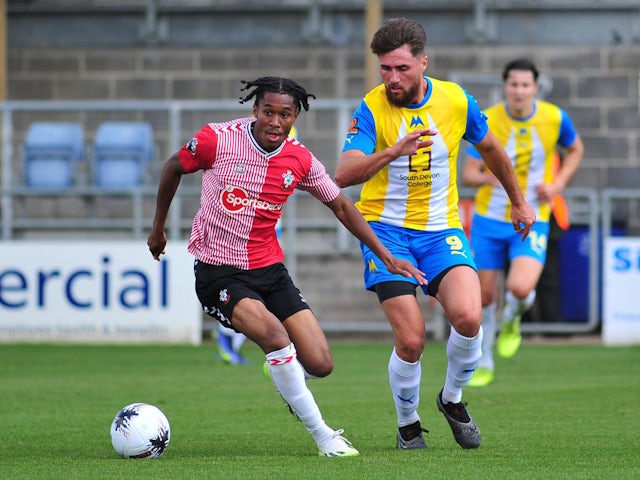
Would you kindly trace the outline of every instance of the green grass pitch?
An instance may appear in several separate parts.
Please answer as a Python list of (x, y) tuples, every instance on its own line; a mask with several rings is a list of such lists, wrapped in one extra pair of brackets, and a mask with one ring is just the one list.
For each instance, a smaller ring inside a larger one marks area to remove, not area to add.
[[(525, 343), (514, 359), (498, 359), (495, 383), (485, 388), (465, 388), (464, 399), (484, 435), (480, 449), (468, 451), (458, 447), (434, 402), (445, 375), (445, 346), (441, 343), (428, 343), (424, 354), (420, 414), (427, 430), (428, 450), (400, 452), (395, 449), (395, 415), (387, 381), (388, 344), (332, 342), (336, 368), (329, 378), (308, 382), (329, 425), (342, 429), (362, 455), (354, 458), (321, 458), (302, 424), (293, 418), (262, 373), (263, 354), (251, 343), (244, 349), (253, 364), (246, 366), (228, 366), (215, 361), (214, 346), (94, 346), (0, 345), (0, 477), (8, 479), (334, 479), (346, 480), (393, 479), (640, 479), (640, 346), (611, 348), (598, 345)], [(110, 445), (109, 426), (120, 407), (138, 401), (155, 404), (163, 410), (171, 422), (172, 440), (164, 456), (156, 460), (126, 460), (119, 458)]]

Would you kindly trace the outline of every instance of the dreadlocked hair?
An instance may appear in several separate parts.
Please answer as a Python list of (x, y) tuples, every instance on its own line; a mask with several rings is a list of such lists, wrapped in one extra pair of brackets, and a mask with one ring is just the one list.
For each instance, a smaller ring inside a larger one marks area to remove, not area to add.
[(267, 77), (261, 77), (252, 81), (240, 81), (245, 85), (240, 91), (252, 89), (246, 96), (240, 98), (240, 103), (245, 103), (255, 97), (256, 103), (263, 99), (266, 92), (279, 93), (289, 95), (294, 99), (296, 106), (298, 112), (303, 108), (307, 112), (309, 109), (308, 97), (316, 99), (316, 96), (307, 92), (304, 88), (294, 81), (286, 78), (265, 76)]

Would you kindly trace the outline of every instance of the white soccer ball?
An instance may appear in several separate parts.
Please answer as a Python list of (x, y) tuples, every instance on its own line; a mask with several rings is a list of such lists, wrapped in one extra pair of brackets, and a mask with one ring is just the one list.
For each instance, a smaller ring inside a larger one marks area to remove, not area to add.
[(152, 405), (144, 403), (134, 403), (123, 408), (117, 413), (111, 425), (110, 431), (112, 444), (117, 453), (124, 458), (158, 458), (163, 454), (170, 441), (170, 426), (167, 418), (160, 409)]

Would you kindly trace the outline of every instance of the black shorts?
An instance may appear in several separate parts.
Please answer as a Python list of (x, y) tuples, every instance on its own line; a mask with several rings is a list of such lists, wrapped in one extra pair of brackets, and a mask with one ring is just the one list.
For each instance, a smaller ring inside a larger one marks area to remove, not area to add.
[(252, 270), (244, 270), (228, 266), (215, 266), (196, 260), (194, 264), (194, 269), (196, 281), (196, 293), (205, 312), (226, 326), (232, 328), (231, 321), (233, 310), (236, 304), (244, 298), (250, 298), (258, 300), (265, 304), (266, 308), (282, 321), (299, 311), (310, 308), (299, 290), (294, 284), (285, 267), (282, 263)]

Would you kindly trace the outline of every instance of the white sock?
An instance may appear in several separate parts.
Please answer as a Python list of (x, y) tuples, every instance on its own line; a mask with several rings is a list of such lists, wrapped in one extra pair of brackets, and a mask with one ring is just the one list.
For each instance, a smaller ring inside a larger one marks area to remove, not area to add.
[(236, 332), (232, 329), (225, 326), (219, 322), (218, 322), (216, 326), (216, 329), (218, 334), (227, 336), (232, 337)]
[(521, 303), (521, 313), (523, 313), (530, 309), (533, 304), (535, 300), (536, 296), (536, 290), (532, 290), (528, 295)]
[(502, 323), (510, 323), (513, 321), (513, 317), (517, 314), (517, 312), (519, 301), (513, 294), (510, 290), (506, 290), (505, 297), (504, 301), (505, 305), (502, 318)]
[(421, 364), (420, 360), (414, 363), (407, 362), (399, 358), (394, 347), (391, 354), (388, 366), (389, 379), (398, 418), (398, 427), (409, 425), (420, 420), (417, 410), (419, 403), (419, 395), (421, 376)]
[(483, 331), (481, 326), (479, 334), (471, 338), (460, 335), (452, 326), (446, 349), (448, 361), (445, 383), (442, 394), (442, 399), (444, 403), (459, 403), (462, 398), (462, 389), (469, 381), (473, 373), (477, 367), (481, 356), (481, 346), (483, 335)]
[(234, 352), (239, 353), (241, 348), (244, 343), (246, 339), (246, 337), (244, 334), (237, 332), (234, 331), (231, 340), (231, 345)]
[(496, 325), (496, 303), (491, 304), (482, 308), (482, 328), (483, 334), (481, 346), (482, 351), (482, 355), (480, 360), (478, 366), (486, 368), (492, 371), (494, 370), (493, 347), (495, 339)]
[(536, 291), (532, 290), (524, 299), (520, 300), (508, 289), (505, 294), (505, 306), (502, 321), (507, 323), (511, 323), (516, 315), (521, 315), (529, 309), (533, 305), (536, 295)]
[(280, 394), (300, 419), (317, 443), (325, 439), (334, 432), (324, 421), (318, 406), (311, 392), (306, 385), (303, 368), (297, 359), (297, 354), (294, 344), (290, 345), (279, 350), (271, 352), (266, 355), (270, 376)]

